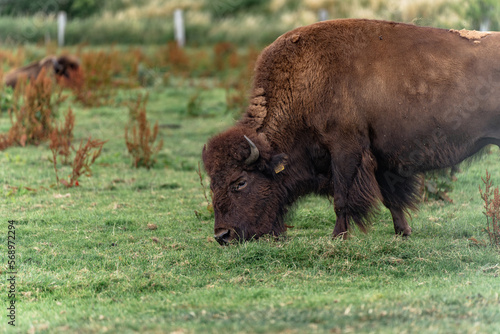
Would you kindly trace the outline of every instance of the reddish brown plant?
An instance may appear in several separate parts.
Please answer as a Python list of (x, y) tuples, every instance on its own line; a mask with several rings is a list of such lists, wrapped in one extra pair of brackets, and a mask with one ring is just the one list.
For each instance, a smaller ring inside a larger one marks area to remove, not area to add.
[[(222, 71), (226, 69), (227, 68), (228, 60), (231, 54), (235, 53), (235, 46), (232, 44), (228, 42), (221, 42), (214, 45), (214, 64), (217, 71)], [(230, 65), (234, 65), (231, 61)]]
[(72, 74), (72, 79), (68, 84), (73, 91), (76, 100), (86, 106), (98, 106), (111, 103), (114, 93), (113, 80), (113, 76), (115, 69), (115, 62), (113, 54), (101, 51), (97, 52), (90, 52), (82, 54), (80, 57), (82, 61), (82, 70)]
[[(3, 143), (12, 145), (16, 143), (22, 146), (29, 144), (39, 145), (37, 144), (48, 139), (53, 129), (54, 119), (54, 109), (66, 98), (62, 96), (62, 89), (55, 91), (52, 79), (45, 74), (45, 69), (42, 69), (40, 73), (36, 79), (27, 83), (23, 82), (17, 85), (14, 94), (14, 100), (13, 107), (9, 111), (12, 126), (8, 134), (4, 135)], [(20, 96), (23, 97), (21, 102)]]
[(481, 177), (482, 180), (485, 186), (484, 190), (479, 187), (479, 191), (482, 199), (484, 202), (484, 207), (485, 211), (483, 212), (486, 217), (486, 227), (484, 230), (487, 234), (491, 245), (496, 247), (500, 247), (500, 194), (498, 186), (493, 189), (493, 184), (490, 179), (491, 175), (486, 170), (486, 178)]
[(86, 143), (82, 140), (81, 140), (78, 148), (75, 152), (75, 157), (72, 164), (72, 172), (69, 178), (69, 181), (63, 180), (59, 181), (67, 187), (79, 186), (79, 181), (80, 176), (84, 175), (88, 177), (92, 176), (91, 166), (100, 155), (102, 151), (103, 146), (107, 141), (93, 140), (89, 137)]
[(49, 147), (52, 153), (52, 160), (54, 168), (56, 175), (57, 184), (59, 184), (58, 170), (57, 165), (57, 157), (59, 154), (62, 158), (62, 163), (67, 165), (69, 157), (71, 153), (71, 144), (73, 137), (73, 133), (74, 123), (75, 117), (70, 107), (65, 117), (65, 121), (63, 125), (55, 125), (54, 129), (50, 135), (50, 142)]
[[(163, 140), (160, 140), (155, 146), (155, 142), (158, 134), (158, 123), (157, 121), (151, 130), (146, 114), (146, 107), (148, 96), (144, 97), (139, 95), (136, 102), (129, 105), (130, 119), (129, 125), (125, 126), (125, 140), (128, 151), (132, 155), (134, 167), (142, 167), (151, 168), (157, 161), (156, 156), (163, 146)], [(129, 128), (131, 128), (131, 136), (129, 133)]]

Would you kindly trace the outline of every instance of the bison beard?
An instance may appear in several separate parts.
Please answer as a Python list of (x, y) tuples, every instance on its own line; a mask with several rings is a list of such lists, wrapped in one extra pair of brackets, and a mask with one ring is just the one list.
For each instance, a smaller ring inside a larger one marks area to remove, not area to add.
[(416, 183), (419, 173), (452, 166), (474, 154), (487, 144), (500, 144), (500, 33), (477, 33), (421, 27), (391, 22), (363, 20), (333, 20), (295, 29), (283, 35), (264, 50), (257, 61), (250, 104), (242, 118), (234, 127), (212, 138), (203, 150), (204, 165), (210, 178), (215, 214), (215, 237), (222, 245), (234, 240), (256, 239), (265, 234), (279, 235), (286, 230), (283, 219), (288, 207), (300, 197), (312, 193), (329, 196), (334, 199), (336, 218), (333, 236), (345, 236), (352, 222), (364, 230), (378, 204), (383, 203), (391, 212), (396, 234), (407, 236), (412, 233), (406, 218), (406, 211), (416, 208)]

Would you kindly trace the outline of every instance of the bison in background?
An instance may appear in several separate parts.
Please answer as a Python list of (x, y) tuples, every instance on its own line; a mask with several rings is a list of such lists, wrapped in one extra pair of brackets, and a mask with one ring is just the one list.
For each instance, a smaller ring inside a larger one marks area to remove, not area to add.
[(55, 56), (48, 56), (37, 62), (35, 62), (20, 68), (14, 69), (5, 74), (4, 79), (4, 83), (6, 86), (15, 87), (20, 77), (26, 77), (31, 80), (36, 79), (42, 69), (45, 68), (47, 74), (52, 73), (54, 74), (56, 78), (70, 78), (70, 74), (79, 70), (79, 61), (74, 57), (67, 55), (57, 57)]
[(350, 19), (321, 22), (285, 33), (263, 51), (256, 64), (250, 104), (240, 121), (233, 127), (209, 140), (202, 153), (205, 168), (211, 180), (215, 218), (215, 238), (221, 245), (236, 240), (256, 239), (265, 234), (278, 235), (286, 230), (284, 216), (288, 208), (301, 196), (314, 193), (333, 197), (336, 216), (333, 236), (344, 236), (353, 222), (363, 230), (379, 203), (383, 203), (391, 212), (396, 234), (407, 236), (412, 232), (406, 217), (407, 210), (416, 208), (417, 181), (419, 173), (456, 165), (489, 144), (500, 145), (500, 33), (447, 30), (381, 21)]

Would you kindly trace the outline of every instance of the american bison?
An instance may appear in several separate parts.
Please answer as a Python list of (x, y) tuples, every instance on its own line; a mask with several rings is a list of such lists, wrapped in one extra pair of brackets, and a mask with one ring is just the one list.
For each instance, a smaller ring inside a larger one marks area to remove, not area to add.
[(63, 55), (58, 57), (54, 56), (48, 56), (39, 61), (30, 64), (23, 67), (11, 70), (4, 76), (4, 84), (8, 86), (15, 87), (20, 77), (26, 77), (32, 80), (37, 78), (43, 67), (45, 68), (47, 73), (54, 73), (56, 76), (68, 78), (71, 71), (75, 71), (79, 69), (79, 63), (77, 59), (68, 55)]
[(322, 22), (296, 29), (282, 35), (262, 52), (256, 64), (250, 103), (245, 113), (235, 126), (209, 140), (202, 153), (205, 168), (211, 180), (215, 218), (215, 238), (221, 245), (236, 240), (256, 239), (265, 234), (278, 235), (286, 230), (283, 219), (287, 210), (300, 196), (315, 193), (332, 197), (336, 216), (333, 236), (345, 235), (353, 222), (363, 230), (380, 201), (391, 211), (396, 234), (407, 236), (412, 232), (406, 218), (407, 211), (416, 207), (418, 173), (456, 165), (489, 144), (500, 145), (500, 33), (448, 30), (381, 21), (349, 19)]

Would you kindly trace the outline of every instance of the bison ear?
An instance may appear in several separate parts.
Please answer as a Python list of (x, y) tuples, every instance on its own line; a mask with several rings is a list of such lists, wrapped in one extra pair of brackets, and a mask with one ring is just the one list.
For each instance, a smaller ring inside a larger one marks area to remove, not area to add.
[(206, 157), (206, 153), (207, 149), (206, 145), (204, 145), (202, 151), (202, 159), (205, 164)]
[(288, 163), (288, 157), (286, 154), (282, 153), (283, 154), (278, 154), (273, 156), (270, 162), (270, 167), (274, 174), (278, 174), (284, 171)]

